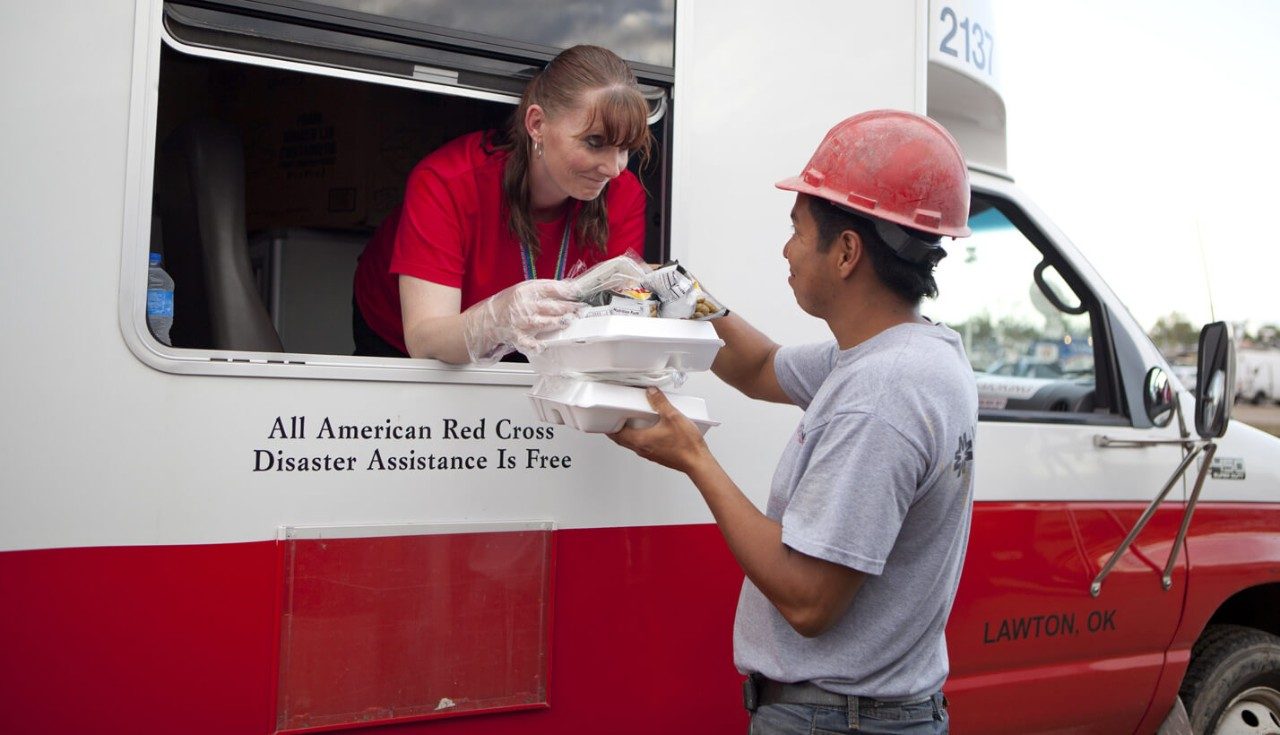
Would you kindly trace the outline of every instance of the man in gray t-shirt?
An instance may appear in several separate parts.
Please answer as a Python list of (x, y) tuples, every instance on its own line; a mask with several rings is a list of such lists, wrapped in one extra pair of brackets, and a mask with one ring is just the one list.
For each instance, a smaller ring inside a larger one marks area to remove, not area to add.
[(948, 671), (943, 631), (960, 572), (972, 498), (971, 454), (977, 404), (973, 378), (957, 334), (944, 326), (906, 323), (888, 329), (843, 352), (834, 342), (779, 350), (773, 362), (779, 385), (805, 413), (775, 470), (766, 516), (782, 524), (782, 543), (795, 550), (866, 574), (846, 613), (819, 637), (807, 638), (793, 630), (751, 580), (744, 581), (734, 631), (735, 662), (740, 669), (780, 681), (807, 680), (833, 692), (893, 700), (922, 699), (939, 690)]
[(649, 399), (662, 418), (653, 429), (624, 429), (612, 438), (649, 459), (687, 473), (703, 495), (745, 575), (734, 630), (735, 664), (749, 677), (744, 688), (754, 734), (859, 729), (865, 719), (876, 719), (875, 732), (946, 733), (949, 723), (940, 689), (949, 673), (944, 630), (960, 575), (971, 513), (977, 398), (973, 376), (957, 333), (920, 316), (921, 299), (936, 295), (933, 268), (944, 255), (941, 236), (966, 237), (969, 193), (965, 163), (953, 139), (936, 122), (907, 112), (876, 111), (854, 116), (831, 129), (801, 176), (777, 184), (798, 194), (791, 215), (795, 232), (784, 248), (795, 298), (804, 311), (826, 321), (835, 339), (822, 344), (782, 349), (733, 313), (714, 322), (725, 344), (711, 369), (749, 397), (798, 405), (805, 411), (777, 466), (765, 514), (761, 514), (721, 468), (693, 425), (652, 388)]

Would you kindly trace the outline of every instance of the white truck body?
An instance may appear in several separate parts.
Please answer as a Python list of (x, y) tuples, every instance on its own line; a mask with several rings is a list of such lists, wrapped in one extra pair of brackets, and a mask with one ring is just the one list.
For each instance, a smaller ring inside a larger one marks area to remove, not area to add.
[[(525, 397), (536, 376), (525, 366), (459, 367), (421, 360), (159, 344), (145, 324), (146, 270), (157, 197), (169, 189), (158, 159), (183, 110), (265, 79), (284, 79), (495, 114), (511, 105), (519, 68), (544, 60), (556, 49), (460, 31), (452, 35), (303, 1), (8, 3), (0, 12), (0, 66), (6, 100), (3, 151), (4, 417), (0, 424), (0, 733), (269, 733), (401, 726), (395, 732), (738, 732), (744, 725), (728, 636), (741, 575), (701, 499), (685, 479), (592, 436), (539, 424)], [(984, 3), (694, 1), (674, 5), (673, 59), (640, 75), (668, 98), (665, 169), (655, 175), (656, 253), (689, 264), (722, 300), (775, 340), (793, 344), (831, 336), (794, 304), (781, 255), (792, 199), (771, 184), (798, 171), (831, 124), (862, 110), (890, 107), (934, 115), (955, 133), (972, 164), (976, 237), (953, 248), (938, 274), (942, 297), (924, 311), (961, 330), (976, 366), (1029, 354), (1058, 371), (1052, 378), (977, 374), (984, 405), (976, 448), (976, 509), (964, 576), (948, 632), (953, 668), (948, 687), (956, 732), (1152, 732), (1173, 707), (1196, 640), (1213, 620), (1280, 632), (1255, 612), (1280, 593), (1280, 441), (1237, 423), (1226, 434), (1185, 543), (1174, 544), (1192, 483), (1180, 479), (1096, 598), (1089, 585), (1185, 454), (1178, 422), (1156, 427), (1143, 412), (1143, 376), (1168, 365), (1098, 274), (1004, 172), (1004, 107), (998, 90), (999, 44)], [(686, 384), (720, 423), (706, 437), (728, 472), (762, 508), (775, 462), (800, 415), (796, 409), (748, 401), (705, 373)], [(391, 42), (502, 66), (493, 85), (470, 85), (421, 63), (402, 74), (356, 63)], [(367, 229), (314, 230), (303, 221), (283, 235), (255, 233), (275, 243), (360, 243)], [(275, 300), (278, 329), (288, 299), (342, 306), (332, 272)], [(1054, 307), (1031, 278), (1043, 258), (1079, 306)], [(348, 326), (317, 315), (300, 322), (341, 338)], [(191, 284), (177, 283), (176, 320), (191, 312)], [(1181, 552), (1168, 589), (1157, 572), (1172, 550)], [(1100, 438), (1173, 443), (1117, 449)], [(237, 35), (215, 25), (221, 21), (266, 29)], [(1195, 399), (1182, 387), (1176, 398), (1188, 418)], [(191, 244), (165, 238), (166, 260)]]

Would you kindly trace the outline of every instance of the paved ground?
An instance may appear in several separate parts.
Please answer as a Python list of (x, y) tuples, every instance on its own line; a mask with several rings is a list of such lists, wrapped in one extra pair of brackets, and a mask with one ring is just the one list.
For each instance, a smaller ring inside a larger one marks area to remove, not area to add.
[(1280, 437), (1280, 405), (1272, 404), (1265, 406), (1254, 406), (1247, 403), (1236, 403), (1233, 409), (1233, 419), (1257, 427)]

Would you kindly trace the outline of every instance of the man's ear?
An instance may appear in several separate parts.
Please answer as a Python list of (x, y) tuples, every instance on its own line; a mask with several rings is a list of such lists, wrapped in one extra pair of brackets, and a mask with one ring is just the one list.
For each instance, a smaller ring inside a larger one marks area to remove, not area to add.
[(536, 142), (540, 142), (543, 134), (543, 127), (546, 117), (544, 109), (539, 104), (530, 104), (526, 109), (524, 120), (524, 124), (527, 133), (532, 140)]
[(850, 228), (842, 231), (831, 246), (840, 279), (847, 279), (852, 275), (863, 258), (865, 251), (864, 244), (859, 234)]

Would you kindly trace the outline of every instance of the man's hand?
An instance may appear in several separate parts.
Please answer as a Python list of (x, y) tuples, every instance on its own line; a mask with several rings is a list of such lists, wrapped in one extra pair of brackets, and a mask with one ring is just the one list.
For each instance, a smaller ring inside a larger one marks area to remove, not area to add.
[(608, 437), (616, 443), (633, 451), (640, 456), (672, 469), (689, 474), (705, 462), (714, 460), (697, 426), (674, 407), (663, 393), (655, 388), (648, 388), (647, 396), (651, 406), (659, 415), (659, 422), (650, 428), (642, 429), (626, 427)]

